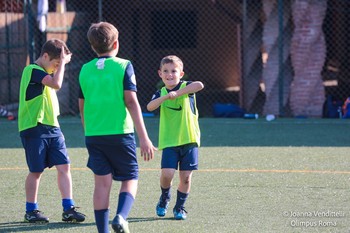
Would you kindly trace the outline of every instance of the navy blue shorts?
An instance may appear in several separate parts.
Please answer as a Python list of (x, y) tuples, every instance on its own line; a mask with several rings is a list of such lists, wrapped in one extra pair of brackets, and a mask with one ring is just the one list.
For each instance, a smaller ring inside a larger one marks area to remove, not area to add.
[(198, 147), (196, 143), (190, 143), (192, 144), (188, 144), (180, 146), (174, 147), (164, 148), (162, 153), (161, 168), (172, 168), (177, 170), (179, 167), (179, 170), (198, 170)]
[(138, 180), (138, 165), (136, 151), (136, 144), (135, 139), (133, 134), (125, 134), (123, 135), (95, 136), (88, 136), (85, 140), (89, 155), (87, 166), (92, 170), (95, 175), (107, 175), (112, 173), (113, 179), (118, 181), (133, 180)]
[(49, 167), (50, 168), (56, 165), (70, 164), (69, 156), (68, 156), (64, 136), (58, 136), (60, 137), (46, 138), (37, 138), (21, 137), (21, 139), (25, 152), (27, 164), (30, 172), (43, 172), (45, 168)]

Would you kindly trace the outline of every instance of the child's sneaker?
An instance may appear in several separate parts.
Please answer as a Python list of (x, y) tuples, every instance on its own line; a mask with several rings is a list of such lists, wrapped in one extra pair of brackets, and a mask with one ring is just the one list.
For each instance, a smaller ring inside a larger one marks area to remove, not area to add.
[(162, 200), (160, 197), (158, 204), (157, 202), (156, 210), (156, 214), (160, 217), (164, 217), (166, 215), (169, 204), (169, 200)]
[(119, 233), (130, 233), (128, 225), (128, 223), (123, 217), (118, 214), (117, 214), (113, 220), (112, 223), (112, 227), (114, 231), (114, 232)]
[(38, 210), (35, 210), (31, 212), (27, 212), (24, 217), (24, 221), (30, 223), (48, 223), (50, 219), (42, 214), (44, 213)]
[(77, 212), (77, 208), (80, 208), (78, 207), (72, 207), (72, 208), (68, 210), (63, 212), (62, 215), (62, 221), (67, 222), (83, 222), (85, 219), (85, 215), (79, 212)]
[(174, 218), (177, 220), (185, 220), (187, 218), (186, 214), (187, 212), (184, 207), (180, 207), (182, 208), (174, 208), (173, 210)]
[(13, 113), (8, 111), (2, 106), (0, 106), (0, 116), (2, 117), (6, 117), (7, 119), (13, 121), (11, 120), (15, 120), (15, 117)]
[(16, 119), (14, 115), (12, 114), (14, 113), (9, 112), (7, 116), (7, 119), (11, 121), (15, 120)]

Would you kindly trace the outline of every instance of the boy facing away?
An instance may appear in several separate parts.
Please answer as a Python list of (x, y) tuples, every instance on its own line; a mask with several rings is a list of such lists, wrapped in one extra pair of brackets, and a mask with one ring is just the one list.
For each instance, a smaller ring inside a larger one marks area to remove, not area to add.
[(184, 205), (190, 192), (192, 172), (198, 169), (198, 148), (200, 144), (200, 131), (198, 121), (198, 113), (196, 105), (195, 93), (203, 89), (204, 85), (199, 81), (180, 81), (184, 74), (182, 60), (175, 55), (165, 56), (161, 61), (158, 73), (165, 86), (156, 92), (147, 106), (148, 111), (153, 111), (160, 106), (159, 143), (158, 148), (163, 150), (162, 154), (160, 183), (161, 189), (161, 195), (158, 203), (156, 207), (156, 212), (159, 217), (164, 217), (167, 212), (171, 196), (171, 191), (172, 181), (176, 170), (179, 169), (179, 182), (175, 207), (173, 209), (174, 218), (177, 220), (186, 220), (186, 211)]
[(70, 162), (65, 143), (65, 140), (58, 123), (59, 107), (56, 91), (61, 88), (66, 64), (70, 62), (72, 54), (62, 40), (52, 39), (46, 42), (42, 47), (40, 56), (34, 63), (25, 67), (23, 71), (20, 86), (19, 112), (18, 119), (18, 124), (20, 135), (25, 152), (26, 160), (29, 170), (25, 183), (26, 201), (26, 213), (23, 219), (27, 222), (34, 223), (49, 222), (49, 218), (43, 215), (39, 208), (37, 199), (40, 180), (43, 172), (45, 168), (55, 166), (57, 171), (58, 187), (61, 193), (63, 210), (62, 221), (83, 222), (85, 219), (85, 215), (76, 211), (75, 204), (73, 200), (72, 187), (72, 180), (70, 170)]
[(92, 24), (88, 31), (87, 36), (92, 48), (97, 55), (97, 57), (84, 65), (80, 71), (79, 80), (81, 91), (79, 98), (79, 107), (85, 134), (85, 141), (89, 156), (87, 166), (94, 172), (95, 184), (93, 201), (96, 225), (99, 233), (109, 233), (109, 202), (112, 180), (121, 181), (117, 210), (111, 226), (115, 232), (129, 232), (128, 224), (126, 220), (132, 207), (137, 192), (138, 180), (138, 166), (134, 133), (134, 125), (139, 139), (141, 154), (146, 162), (153, 158), (155, 148), (149, 138), (144, 123), (136, 92), (136, 81), (133, 67), (130, 61), (116, 57), (119, 48), (118, 31), (112, 24), (105, 22)]

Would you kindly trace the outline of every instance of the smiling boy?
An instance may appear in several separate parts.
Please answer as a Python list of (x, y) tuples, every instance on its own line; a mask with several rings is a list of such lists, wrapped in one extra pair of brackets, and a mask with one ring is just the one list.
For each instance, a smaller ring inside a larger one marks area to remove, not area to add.
[(171, 187), (173, 178), (176, 170), (179, 169), (179, 183), (177, 191), (177, 200), (173, 212), (175, 220), (186, 220), (186, 211), (184, 205), (190, 192), (192, 172), (198, 169), (198, 148), (200, 144), (200, 131), (198, 121), (198, 111), (196, 105), (195, 93), (203, 89), (204, 85), (199, 81), (182, 81), (181, 79), (184, 75), (182, 60), (178, 56), (171, 55), (164, 57), (161, 61), (158, 74), (165, 86), (156, 92), (147, 106), (148, 111), (153, 111), (160, 107), (159, 146), (157, 147), (162, 151), (161, 171), (160, 184), (162, 192), (158, 203), (156, 207), (156, 212), (159, 217), (164, 217), (167, 212), (171, 196)]

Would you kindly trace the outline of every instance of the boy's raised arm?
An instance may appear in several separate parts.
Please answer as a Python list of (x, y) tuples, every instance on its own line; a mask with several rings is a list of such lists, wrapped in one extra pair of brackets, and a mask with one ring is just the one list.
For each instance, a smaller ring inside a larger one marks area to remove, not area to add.
[(157, 109), (164, 101), (170, 98), (170, 96), (168, 95), (164, 95), (166, 96), (162, 96), (149, 102), (147, 106), (147, 110), (149, 111), (153, 111)]
[[(172, 99), (174, 99), (178, 97), (186, 94), (195, 93), (203, 89), (204, 87), (203, 83), (199, 81), (195, 81), (189, 84), (185, 87), (176, 91), (173, 92), (175, 93), (170, 92), (169, 98)], [(170, 94), (171, 93), (173, 94)]]

